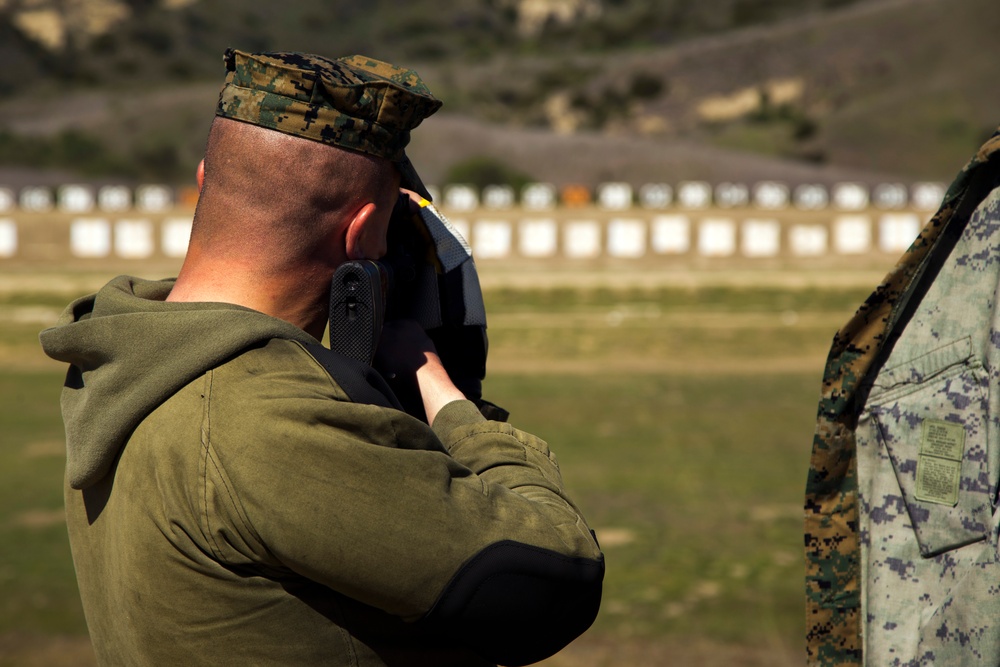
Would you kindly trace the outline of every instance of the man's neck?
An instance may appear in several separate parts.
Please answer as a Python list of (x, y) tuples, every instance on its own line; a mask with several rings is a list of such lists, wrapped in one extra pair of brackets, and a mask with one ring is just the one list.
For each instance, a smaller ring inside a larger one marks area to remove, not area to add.
[(250, 270), (238, 264), (216, 261), (207, 263), (198, 261), (189, 255), (166, 301), (175, 302), (213, 302), (234, 304), (253, 309), (297, 326), (316, 338), (321, 340), (328, 315), (329, 279), (306, 269), (298, 272), (283, 272), (277, 277), (261, 277), (259, 270)]

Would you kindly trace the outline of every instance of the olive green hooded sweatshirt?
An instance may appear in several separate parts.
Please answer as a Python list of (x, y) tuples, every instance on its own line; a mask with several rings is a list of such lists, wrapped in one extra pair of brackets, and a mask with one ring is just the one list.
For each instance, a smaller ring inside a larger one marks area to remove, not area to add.
[(398, 405), (376, 373), (319, 347), (316, 340), (291, 324), (236, 305), (164, 302), (173, 284), (118, 277), (96, 294), (71, 303), (57, 325), (40, 334), (47, 355), (70, 364), (62, 399), (67, 442), (66, 507), (71, 546), (90, 633), (101, 665), (445, 665), (528, 664), (555, 652), (586, 629), (598, 613), (604, 558), (582, 516), (564, 493), (557, 462), (544, 442), (507, 424), (485, 420), (470, 401), (453, 401), (438, 414), (433, 428), (391, 406)]

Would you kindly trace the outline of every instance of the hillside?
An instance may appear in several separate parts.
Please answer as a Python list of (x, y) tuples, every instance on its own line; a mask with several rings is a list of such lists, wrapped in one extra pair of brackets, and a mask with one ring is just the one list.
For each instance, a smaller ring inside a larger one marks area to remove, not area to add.
[[(1000, 25), (1000, 16), (991, 0), (886, 0), (690, 41), (676, 46), (605, 56), (580, 55), (542, 64), (513, 59), (449, 71), (462, 110), (484, 119), (544, 126), (570, 133), (593, 131), (618, 137), (640, 137), (663, 146), (666, 153), (677, 140), (777, 157), (799, 163), (899, 174), (903, 178), (949, 178), (1000, 122), (1000, 90), (992, 82), (1000, 45), (995, 38)], [(504, 101), (512, 98), (523, 102), (513, 114)], [(475, 83), (479, 81), (494, 82), (489, 88)]]
[(327, 52), (333, 44), (337, 53), (377, 53), (385, 58), (426, 63), (456, 61), (465, 63), (489, 61), (499, 53), (548, 56), (571, 52), (605, 53), (675, 44), (698, 37), (873, 0), (663, 0), (653, 3), (630, 0), (374, 0), (362, 4), (353, 0), (299, 0), (294, 3), (249, 3), (238, 0), (0, 0), (0, 26), (6, 67), (0, 72), (0, 91), (31, 89), (41, 71), (58, 81), (60, 86), (100, 85), (141, 81), (153, 76), (161, 82), (213, 77), (224, 47)]
[[(221, 76), (219, 55), (226, 44), (253, 49), (291, 49), (372, 53), (416, 67), (447, 106), (415, 133), (412, 154), (429, 182), (444, 183), (452, 166), (485, 155), (533, 179), (591, 184), (605, 180), (647, 181), (692, 178), (743, 181), (777, 178), (790, 181), (949, 179), (1000, 120), (1000, 91), (992, 83), (1000, 17), (989, 0), (817, 0), (813, 2), (729, 0), (651, 3), (623, 0), (450, 0), (431, 12), (423, 3), (382, 0), (364, 9), (355, 2), (307, 0), (286, 11), (270, 5), (238, 6), (223, 0), (32, 0), (0, 0), (0, 54), (19, 64), (0, 73), (0, 163), (38, 169), (69, 168), (90, 179), (123, 177), (186, 182), (201, 150)], [(28, 5), (73, 9), (102, 7), (104, 20), (65, 22), (61, 45), (31, 37), (13, 20)], [(101, 26), (82, 37), (69, 26)]]

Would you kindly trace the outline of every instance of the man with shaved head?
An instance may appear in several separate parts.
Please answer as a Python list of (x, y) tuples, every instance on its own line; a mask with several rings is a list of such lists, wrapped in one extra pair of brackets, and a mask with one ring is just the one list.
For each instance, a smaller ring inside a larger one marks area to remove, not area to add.
[(556, 652), (590, 626), (599, 608), (604, 567), (602, 554), (583, 517), (566, 494), (554, 456), (542, 440), (500, 421), (491, 421), (455, 386), (425, 331), (412, 321), (389, 325), (379, 347), (379, 370), (413, 382), (424, 405), (420, 418), (406, 413), (379, 372), (319, 345), (327, 322), (332, 274), (347, 260), (379, 259), (385, 252), (390, 216), (402, 191), (419, 207), (430, 197), (404, 152), (412, 129), (441, 106), (415, 72), (357, 55), (336, 60), (296, 53), (248, 53), (226, 52), (227, 76), (210, 133), (203, 168), (204, 180), (186, 258), (176, 281), (149, 281), (123, 276), (67, 308), (58, 325), (40, 336), (47, 354), (70, 364), (62, 399), (67, 438), (66, 509), (71, 545), (88, 626), (100, 665), (529, 665)]
[(209, 135), (205, 161), (205, 178), (185, 263), (168, 301), (218, 301), (238, 303), (287, 320), (321, 339), (326, 318), (328, 280), (337, 266), (348, 259), (377, 258), (385, 254), (385, 238), (390, 214), (399, 195), (400, 174), (389, 160), (363, 153), (332, 149), (320, 143), (222, 117), (215, 119)]

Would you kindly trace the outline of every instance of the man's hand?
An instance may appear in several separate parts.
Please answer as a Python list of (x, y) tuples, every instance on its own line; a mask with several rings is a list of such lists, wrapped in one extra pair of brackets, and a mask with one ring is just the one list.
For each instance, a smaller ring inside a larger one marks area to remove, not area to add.
[(466, 398), (450, 379), (436, 351), (434, 344), (419, 324), (412, 320), (391, 320), (384, 324), (380, 341), (374, 360), (374, 367), (386, 377), (414, 378), (420, 393), (429, 425), (433, 423), (435, 416), (449, 402)]
[(419, 213), (420, 207), (420, 203), (425, 200), (421, 195), (411, 190), (404, 188), (400, 188), (400, 193), (401, 193), (409, 198), (409, 204), (411, 213)]

